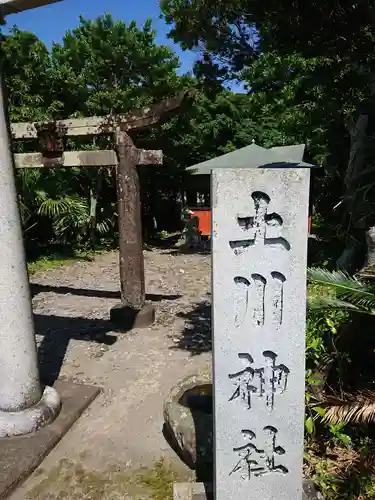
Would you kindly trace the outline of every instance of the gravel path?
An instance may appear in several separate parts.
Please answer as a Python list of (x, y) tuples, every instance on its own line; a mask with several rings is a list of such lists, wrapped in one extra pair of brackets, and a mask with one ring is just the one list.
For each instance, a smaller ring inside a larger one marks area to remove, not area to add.
[[(21, 489), (14, 494), (12, 499), (31, 498), (43, 500), (114, 498), (162, 498), (135, 494), (128, 496), (117, 487), (107, 493), (92, 487), (91, 480), (97, 474), (101, 474), (101, 482), (114, 484), (113, 471), (134, 471), (141, 466), (151, 467), (161, 457), (175, 465), (181, 474), (187, 474), (162, 436), (162, 408), (164, 397), (178, 380), (208, 365), (211, 355), (210, 320), (210, 258), (206, 255), (186, 255), (170, 250), (145, 251), (146, 284), (147, 298), (155, 303), (158, 317), (152, 327), (123, 334), (115, 332), (109, 320), (109, 309), (119, 301), (117, 253), (106, 253), (92, 262), (80, 262), (38, 274), (32, 278), (33, 305), (35, 313), (41, 372), (44, 381), (52, 383), (57, 377), (75, 379), (103, 387), (102, 393)], [(76, 470), (79, 463), (90, 476), (91, 486), (78, 491), (76, 484), (82, 489), (85, 475)], [(82, 478), (77, 483), (77, 473)]]

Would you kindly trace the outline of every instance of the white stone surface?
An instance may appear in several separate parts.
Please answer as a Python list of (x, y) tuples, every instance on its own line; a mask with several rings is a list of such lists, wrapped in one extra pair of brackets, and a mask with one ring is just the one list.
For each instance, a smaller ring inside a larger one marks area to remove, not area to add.
[[(42, 397), (42, 391), (39, 379), (33, 317), (29, 288), (24, 248), (14, 175), (13, 162), (10, 150), (10, 144), (7, 127), (5, 107), (0, 84), (0, 239), (0, 394), (0, 427), (5, 421), (7, 430), (13, 421), (12, 412), (20, 412), (17, 418), (21, 423), (22, 429), (28, 427), (22, 418), (23, 411), (39, 403)], [(46, 422), (50, 420), (49, 416), (39, 420)], [(0, 429), (0, 437), (6, 429)], [(15, 434), (20, 434), (19, 430), (15, 429)], [(30, 432), (34, 428), (29, 428), (26, 432)], [(59, 402), (55, 412), (59, 410)], [(24, 415), (27, 421), (28, 416)]]
[(216, 500), (298, 500), (302, 498), (302, 470), (304, 415), (305, 327), (308, 203), (310, 173), (308, 169), (220, 169), (212, 172), (213, 312), (215, 439), (215, 482)]
[(0, 411), (0, 438), (24, 435), (29, 433), (38, 431), (39, 428), (53, 421), (59, 412), (61, 407), (61, 401), (58, 393), (53, 387), (45, 387), (41, 398), (38, 403), (21, 411), (13, 412), (6, 412)]

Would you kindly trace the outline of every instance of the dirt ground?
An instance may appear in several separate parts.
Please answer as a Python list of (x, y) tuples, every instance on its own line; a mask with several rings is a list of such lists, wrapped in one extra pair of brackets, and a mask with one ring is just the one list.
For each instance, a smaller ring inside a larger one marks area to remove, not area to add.
[(166, 442), (162, 434), (163, 417), (162, 412), (163, 400), (174, 384), (182, 378), (209, 365), (211, 358), (210, 303), (210, 257), (206, 255), (182, 254), (175, 250), (161, 249), (145, 252), (146, 283), (147, 299), (154, 302), (157, 312), (156, 322), (152, 327), (123, 334), (115, 332), (109, 320), (109, 309), (119, 302), (118, 253), (107, 253), (90, 262), (82, 262), (37, 274), (32, 279), (32, 288), (42, 380), (52, 384), (57, 377), (74, 379), (103, 387), (102, 393), (23, 486), (12, 496), (12, 500), (30, 499), (37, 500), (148, 499), (161, 500), (170, 498), (170, 482), (192, 478), (192, 474), (181, 462)]

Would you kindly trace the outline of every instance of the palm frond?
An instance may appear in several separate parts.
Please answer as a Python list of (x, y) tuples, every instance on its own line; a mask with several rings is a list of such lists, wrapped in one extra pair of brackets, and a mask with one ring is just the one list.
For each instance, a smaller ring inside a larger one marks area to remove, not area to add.
[(41, 189), (37, 189), (34, 193), (35, 200), (39, 205), (49, 198), (49, 196), (47, 192), (45, 190)]
[(307, 304), (308, 308), (311, 310), (334, 309), (351, 311), (356, 312), (368, 313), (368, 309), (364, 310), (356, 305), (346, 301), (338, 299), (334, 297), (319, 295), (314, 295), (309, 293)]
[(326, 408), (326, 412), (322, 420), (330, 424), (349, 423), (369, 423), (375, 421), (375, 391), (364, 390), (353, 394), (346, 394), (341, 398), (334, 396), (325, 396), (324, 400), (318, 404)]
[(27, 220), (30, 216), (31, 215), (31, 211), (27, 205), (24, 201), (21, 196), (18, 196), (19, 208), (21, 216), (22, 222), (25, 224)]
[(43, 201), (39, 207), (38, 212), (40, 215), (44, 215), (52, 218), (65, 215), (69, 213), (70, 214), (76, 213), (77, 214), (87, 213), (87, 203), (83, 200), (77, 197), (71, 197), (67, 196), (65, 197), (56, 199), (48, 198)]
[(105, 219), (105, 220), (97, 222), (96, 226), (96, 230), (97, 230), (99, 234), (104, 235), (108, 233), (112, 228), (113, 226), (113, 222), (110, 218)]
[(37, 188), (39, 184), (40, 178), (40, 173), (38, 169), (30, 169), (24, 168), (26, 169), (21, 169), (17, 171), (17, 179), (19, 179), (20, 185), (20, 189), (22, 192), (26, 192), (30, 193), (34, 192)]
[(67, 214), (56, 219), (53, 224), (53, 228), (54, 232), (58, 238), (62, 238), (65, 234), (70, 231), (74, 231), (75, 233), (80, 232), (86, 228), (87, 222), (87, 218), (83, 218), (75, 215), (76, 214)]
[(355, 278), (350, 276), (346, 273), (340, 270), (336, 271), (330, 271), (326, 269), (322, 268), (308, 268), (307, 273), (307, 277), (309, 282), (319, 285), (330, 286), (335, 288), (356, 289), (361, 289), (363, 285), (360, 281)]
[(65, 199), (56, 199), (46, 198), (40, 205), (38, 210), (38, 214), (41, 215), (53, 218), (55, 216), (66, 212), (68, 208), (68, 204)]
[(360, 270), (357, 274), (357, 275), (359, 279), (368, 280), (374, 280), (375, 278), (375, 265), (373, 264), (370, 265)]
[(83, 199), (77, 196), (66, 196), (58, 199), (46, 198), (39, 207), (38, 212), (41, 215), (48, 217), (52, 220), (52, 224), (53, 230), (57, 238), (62, 241), (71, 232), (78, 234), (85, 230), (89, 219), (89, 208), (87, 202)]
[(317, 268), (309, 268), (307, 272), (308, 281), (313, 284), (322, 286), (331, 290), (334, 292), (337, 299), (347, 302), (360, 308), (370, 310), (375, 309), (375, 288), (369, 284), (361, 281), (354, 277), (352, 277), (342, 271), (329, 271), (325, 269)]

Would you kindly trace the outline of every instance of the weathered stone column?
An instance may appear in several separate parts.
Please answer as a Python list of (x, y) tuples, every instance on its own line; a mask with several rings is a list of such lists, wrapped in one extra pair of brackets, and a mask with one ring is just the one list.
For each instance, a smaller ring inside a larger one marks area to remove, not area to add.
[(58, 393), (52, 388), (42, 388), (39, 379), (33, 317), (26, 264), (21, 224), (15, 182), (13, 161), (9, 136), (7, 111), (3, 93), (4, 88), (0, 80), (0, 245), (0, 437), (12, 436), (29, 433), (50, 422), (58, 414), (60, 407), (60, 399)]
[(118, 160), (117, 177), (118, 218), (119, 234), (119, 264), (121, 288), (121, 304), (112, 308), (110, 312), (111, 321), (126, 331), (135, 328), (149, 327), (155, 320), (155, 310), (152, 304), (146, 303), (143, 248), (140, 191), (139, 179), (136, 165), (145, 164), (161, 164), (161, 151), (140, 150), (136, 148), (131, 138), (125, 131), (118, 130), (115, 137)]

